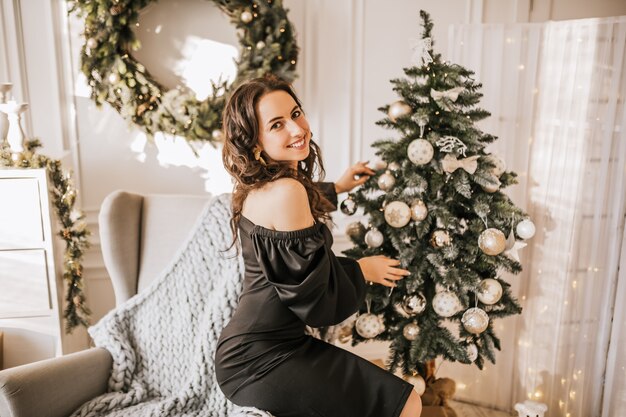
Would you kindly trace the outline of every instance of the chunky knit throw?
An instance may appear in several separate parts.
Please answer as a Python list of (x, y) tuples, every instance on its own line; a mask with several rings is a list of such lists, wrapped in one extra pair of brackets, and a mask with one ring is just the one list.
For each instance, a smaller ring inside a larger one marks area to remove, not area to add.
[(223, 194), (210, 201), (189, 239), (166, 270), (145, 290), (110, 312), (88, 331), (96, 345), (107, 349), (113, 357), (113, 365), (109, 383), (109, 392), (84, 404), (73, 416), (105, 416), (109, 417), (156, 416), (250, 416), (269, 417), (269, 413), (250, 408), (240, 408), (229, 402), (222, 394), (215, 379), (214, 355), (219, 335), (235, 309), (241, 289), (244, 270), (242, 256), (234, 256), (234, 250), (228, 253), (219, 252), (227, 247), (232, 237), (229, 225), (230, 213), (230, 194)]

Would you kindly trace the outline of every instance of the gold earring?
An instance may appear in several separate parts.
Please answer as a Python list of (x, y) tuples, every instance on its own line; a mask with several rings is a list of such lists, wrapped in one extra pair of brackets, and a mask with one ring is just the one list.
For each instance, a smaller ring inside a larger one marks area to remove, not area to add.
[(257, 144), (253, 150), (255, 159), (265, 166), (267, 165), (265, 161), (261, 155), (262, 150), (260, 146)]

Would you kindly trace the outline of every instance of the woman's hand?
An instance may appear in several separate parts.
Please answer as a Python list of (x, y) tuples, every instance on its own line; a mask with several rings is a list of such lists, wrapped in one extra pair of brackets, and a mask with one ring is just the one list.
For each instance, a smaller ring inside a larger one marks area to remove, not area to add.
[[(376, 174), (373, 170), (367, 166), (368, 161), (363, 162), (359, 162), (348, 168), (344, 174), (335, 182), (335, 189), (338, 194), (344, 192), (350, 191), (354, 188), (365, 183), (370, 176)], [(359, 177), (355, 180), (355, 175)]]
[(359, 264), (366, 280), (372, 282), (380, 284), (389, 287), (396, 287), (396, 281), (402, 279), (410, 274), (410, 271), (395, 267), (400, 264), (400, 261), (392, 259), (382, 255), (378, 255), (376, 256), (364, 257), (357, 261)]

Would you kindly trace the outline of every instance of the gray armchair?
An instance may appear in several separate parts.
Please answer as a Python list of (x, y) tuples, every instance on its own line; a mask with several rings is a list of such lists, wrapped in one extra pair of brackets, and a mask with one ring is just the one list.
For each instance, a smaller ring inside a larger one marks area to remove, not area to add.
[[(99, 217), (101, 247), (105, 265), (111, 277), (117, 306), (148, 286), (151, 280), (165, 268), (190, 232), (211, 196), (183, 196), (151, 195), (145, 196), (118, 191), (109, 195), (103, 202)], [(67, 417), (83, 403), (105, 392), (113, 360), (107, 349), (93, 348), (81, 352), (0, 371), (0, 417)]]

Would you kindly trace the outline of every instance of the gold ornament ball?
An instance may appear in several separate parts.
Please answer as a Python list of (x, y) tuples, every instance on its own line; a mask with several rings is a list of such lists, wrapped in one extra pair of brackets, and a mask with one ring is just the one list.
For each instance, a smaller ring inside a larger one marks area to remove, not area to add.
[(380, 189), (384, 191), (388, 191), (392, 189), (394, 187), (396, 180), (394, 176), (392, 175), (390, 171), (387, 171), (379, 177), (377, 183)]
[(394, 122), (396, 122), (398, 118), (409, 115), (412, 111), (411, 107), (408, 104), (401, 100), (398, 100), (390, 105), (388, 112), (388, 117)]
[(411, 219), (411, 210), (407, 204), (403, 202), (399, 201), (393, 201), (385, 206), (384, 211), (384, 215), (386, 222), (390, 225), (395, 228), (399, 228), (403, 227), (408, 224)]
[(418, 375), (410, 376), (405, 376), (404, 379), (408, 382), (413, 385), (416, 392), (421, 396), (425, 391), (426, 385), (424, 380), (421, 375), (417, 374)]
[(266, 45), (265, 42), (261, 41), (259, 41), (258, 43), (257, 41), (256, 48), (259, 50), (263, 49)]
[(503, 232), (497, 229), (493, 228), (488, 228), (480, 234), (478, 241), (479, 248), (486, 254), (489, 255), (494, 256), (498, 255), (504, 251), (506, 247), (506, 238)]
[(428, 211), (426, 204), (421, 200), (416, 200), (411, 204), (411, 216), (414, 221), (421, 221), (425, 219), (427, 217)]
[(394, 161), (394, 162), (389, 163), (388, 168), (390, 171), (395, 172), (399, 170), (401, 168), (399, 163)]
[(481, 281), (479, 285), (479, 290), (477, 294), (478, 299), (484, 304), (488, 305), (492, 305), (496, 303), (501, 299), (503, 292), (502, 286), (497, 280), (489, 278)]
[(243, 23), (249, 23), (252, 21), (253, 17), (252, 13), (248, 11), (244, 11), (243, 13), (242, 11), (240, 18)]
[(352, 239), (356, 240), (357, 241), (362, 241), (366, 232), (366, 228), (365, 227), (362, 223), (357, 221), (358, 222), (353, 222), (349, 224), (346, 228), (346, 235)]
[(407, 340), (412, 341), (416, 340), (419, 334), (419, 330), (418, 326), (414, 323), (409, 323), (404, 326), (403, 331), (403, 335)]
[(92, 49), (96, 48), (97, 46), (97, 42), (95, 38), (89, 38), (86, 42), (86, 44), (87, 48)]
[(409, 145), (407, 149), (407, 155), (409, 159), (416, 165), (425, 165), (429, 163), (433, 158), (434, 154), (434, 149), (430, 142), (424, 139), (414, 139)]
[(439, 248), (443, 247), (448, 246), (451, 244), (451, 240), (450, 236), (448, 232), (444, 230), (436, 230), (433, 234), (430, 241), (431, 245), (436, 248)]
[(378, 316), (370, 313), (366, 313), (359, 316), (355, 323), (355, 328), (357, 333), (362, 337), (368, 339), (373, 338), (377, 336), (385, 330), (385, 328), (382, 319)]
[(483, 332), (487, 329), (489, 322), (489, 318), (486, 312), (479, 308), (469, 308), (463, 315), (461, 321), (465, 329), (469, 332), (473, 334), (479, 334)]

